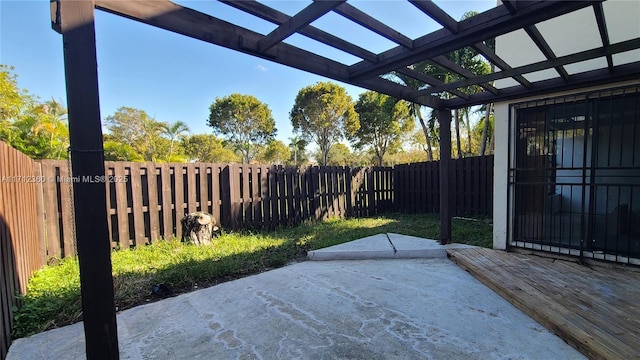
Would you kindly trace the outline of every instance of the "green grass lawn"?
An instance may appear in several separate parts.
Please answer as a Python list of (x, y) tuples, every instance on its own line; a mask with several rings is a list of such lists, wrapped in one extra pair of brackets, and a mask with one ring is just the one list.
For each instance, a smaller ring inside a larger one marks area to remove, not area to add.
[[(381, 233), (397, 233), (433, 239), (439, 238), (439, 221), (437, 215), (388, 214), (381, 217), (353, 219), (336, 219), (273, 231), (225, 233), (215, 240), (213, 246), (198, 246), (182, 243), (178, 240), (162, 241), (149, 246), (112, 252), (112, 260), (116, 307), (121, 310), (162, 298), (152, 294), (152, 286), (156, 284), (168, 284), (172, 289), (174, 294), (186, 292), (267, 270), (305, 259), (307, 251), (330, 246)], [(76, 258), (67, 258), (52, 266), (47, 266), (35, 273), (29, 282), (27, 294), (21, 298), (22, 306), (15, 311), (13, 337), (19, 338), (53, 328), (70, 324), (81, 320), (81, 306), (78, 264)], [(491, 246), (492, 226), (485, 218), (478, 221), (454, 219), (452, 225), (453, 241), (487, 247)]]

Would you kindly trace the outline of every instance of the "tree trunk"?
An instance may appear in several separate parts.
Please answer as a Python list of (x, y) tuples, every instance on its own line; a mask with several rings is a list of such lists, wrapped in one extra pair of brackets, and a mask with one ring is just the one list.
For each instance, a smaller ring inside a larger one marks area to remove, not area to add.
[(425, 136), (426, 144), (427, 160), (429, 161), (433, 161), (433, 155), (431, 145), (431, 140), (429, 134), (429, 129), (425, 122), (420, 113), (420, 109), (418, 108), (416, 112), (419, 121)]
[(483, 126), (482, 139), (481, 138), (480, 156), (484, 156), (486, 152), (486, 146), (488, 134), (489, 125), (490, 119), (490, 115), (492, 106), (491, 102), (486, 105), (486, 112)]
[(466, 108), (464, 112), (465, 120), (465, 126), (467, 130), (468, 150), (468, 154), (472, 154), (472, 145), (471, 126), (469, 116), (470, 108)]
[(454, 111), (454, 121), (456, 137), (456, 141), (458, 156), (458, 158), (462, 158), (461, 144), (460, 135), (460, 129), (459, 122), (460, 124), (459, 117), (459, 110), (457, 109), (455, 110)]
[(204, 212), (196, 212), (185, 215), (181, 220), (183, 235), (182, 237), (183, 241), (189, 241), (197, 245), (211, 245), (211, 239), (215, 231), (217, 231), (216, 220), (212, 215)]

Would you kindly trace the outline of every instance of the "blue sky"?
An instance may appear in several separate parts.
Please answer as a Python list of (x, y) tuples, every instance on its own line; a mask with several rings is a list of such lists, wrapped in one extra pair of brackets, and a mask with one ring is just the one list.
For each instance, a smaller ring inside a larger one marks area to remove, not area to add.
[[(102, 119), (124, 105), (144, 110), (159, 121), (174, 122), (179, 120), (186, 122), (194, 133), (210, 133), (211, 129), (206, 124), (210, 105), (216, 97), (221, 97), (234, 93), (250, 94), (267, 104), (272, 111), (278, 130), (277, 138), (288, 144), (292, 129), (288, 116), (298, 91), (305, 86), (328, 79), (142, 24), (96, 10), (96, 34)], [(0, 0), (0, 63), (14, 66), (19, 85), (44, 100), (51, 98), (66, 100), (62, 46), (62, 37), (50, 28), (49, 1)], [(412, 38), (437, 30), (441, 27), (406, 1), (360, 0), (352, 4), (378, 18), (402, 33)], [(383, 51), (395, 45), (389, 41), (349, 22), (332, 12), (327, 17), (316, 21), (313, 25), (375, 52)], [(181, 4), (265, 34), (274, 29), (276, 25), (257, 19), (216, 1), (176, 1)], [(287, 42), (349, 64), (359, 61), (353, 56), (334, 50), (298, 35), (293, 35)], [(468, 10), (483, 11), (495, 6), (495, 1), (466, 1), (446, 0), (435, 2), (457, 20)], [(291, 1), (266, 1), (271, 6), (291, 16), (311, 1)], [(341, 83), (355, 100), (363, 89)]]

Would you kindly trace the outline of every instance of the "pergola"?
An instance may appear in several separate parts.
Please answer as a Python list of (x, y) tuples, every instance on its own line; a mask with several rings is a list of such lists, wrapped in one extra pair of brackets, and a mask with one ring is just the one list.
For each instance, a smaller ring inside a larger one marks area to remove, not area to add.
[[(94, 19), (94, 8), (213, 44), (353, 85), (383, 93), (435, 109), (441, 126), (440, 187), (441, 241), (448, 242), (451, 238), (448, 179), (451, 148), (450, 133), (451, 110), (471, 106), (640, 78), (640, 36), (613, 43), (610, 29), (612, 20), (608, 18), (602, 1), (541, 1), (503, 0), (501, 5), (462, 21), (457, 21), (431, 0), (407, 0), (418, 12), (442, 25), (439, 30), (411, 39), (347, 1), (309, 1), (306, 7), (292, 16), (257, 1), (249, 0), (221, 2), (274, 25), (270, 33), (258, 33), (210, 14), (206, 14), (166, 0), (85, 0), (51, 0), (52, 27), (63, 36), (73, 174), (79, 176), (105, 175), (98, 88)], [(104, 183), (74, 183), (77, 244), (81, 275), (84, 324), (87, 358), (118, 358), (118, 352)], [(587, 25), (596, 31), (595, 45), (567, 53), (554, 47), (542, 29), (544, 22), (559, 20), (565, 15), (586, 9), (593, 13), (593, 23)], [(337, 14), (356, 24), (397, 44), (391, 49), (376, 53), (311, 24), (329, 13)], [(502, 58), (489, 46), (490, 40), (516, 31), (524, 31), (543, 56), (543, 60), (524, 64)], [(361, 59), (354, 64), (346, 64), (287, 43), (286, 39), (295, 33)], [(448, 59), (447, 53), (470, 47), (495, 66), (496, 72), (480, 76)], [(415, 70), (413, 65), (425, 60), (456, 75), (456, 80), (447, 83)], [(567, 71), (571, 65), (589, 61), (603, 64), (582, 72)], [(422, 86), (414, 89), (395, 79), (393, 73), (416, 79)], [(462, 89), (475, 85), (480, 90), (472, 95)], [(617, 61), (619, 54), (627, 55), (625, 61)], [(546, 77), (532, 76), (546, 71)]]

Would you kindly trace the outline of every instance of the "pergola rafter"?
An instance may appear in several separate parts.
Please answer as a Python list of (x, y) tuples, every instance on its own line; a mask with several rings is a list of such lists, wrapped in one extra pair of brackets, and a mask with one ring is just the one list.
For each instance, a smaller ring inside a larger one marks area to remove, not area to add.
[[(557, 59), (555, 54), (542, 35), (539, 31), (536, 26), (532, 25), (524, 28), (524, 29), (536, 45), (548, 60), (553, 60)], [(554, 66), (555, 70), (559, 73), (563, 80), (567, 81), (569, 80), (569, 76), (566, 70), (561, 66)]]
[[(593, 8), (598, 28), (604, 48), (610, 45), (610, 42), (603, 8), (602, 3), (598, 3), (593, 6)], [(612, 55), (607, 55), (606, 58), (608, 67), (610, 72), (613, 71), (613, 62)]]
[[(419, 92), (426, 94), (433, 92), (440, 92), (462, 87), (474, 85), (479, 81), (488, 82), (512, 77), (565, 65), (608, 56), (633, 50), (640, 48), (640, 38), (637, 38), (607, 46), (584, 51), (577, 53), (556, 58), (552, 60), (545, 60), (489, 74), (483, 75), (470, 79), (461, 80), (436, 86)], [(640, 71), (639, 62), (616, 66), (613, 69), (613, 73), (617, 74), (628, 73), (637, 75)], [(580, 87), (586, 86), (583, 82), (578, 82), (578, 74), (572, 75), (569, 82), (563, 80), (570, 88), (575, 86)], [(500, 89), (500, 96), (483, 95), (491, 101), (499, 101), (504, 98), (505, 93), (509, 89)], [(542, 82), (537, 82), (534, 88), (538, 90), (550, 91), (555, 90)], [(470, 103), (465, 105), (474, 105), (478, 103), (470, 99)]]
[(382, 22), (367, 14), (355, 7), (345, 2), (333, 11), (352, 21), (394, 42), (407, 49), (413, 49), (414, 45), (413, 40), (388, 26)]
[(525, 27), (586, 7), (593, 5), (594, 1), (533, 1), (522, 5), (514, 15), (502, 5), (458, 23), (458, 33), (452, 34), (448, 29), (442, 29), (414, 40), (414, 48), (410, 50), (400, 47), (393, 48), (378, 55), (380, 61), (373, 65), (363, 62), (352, 65), (349, 70), (351, 79), (356, 80), (386, 73), (402, 66), (406, 66), (427, 59), (446, 54), (452, 51)]
[[(230, 6), (277, 25), (276, 29), (264, 35), (207, 14), (164, 0), (126, 2), (109, 0), (96, 0), (96, 8), (204, 41), (333, 79), (432, 107), (461, 107), (477, 104), (477, 97), (490, 102), (514, 93), (516, 89), (499, 89), (490, 83), (496, 79), (512, 78), (523, 88), (516, 91), (535, 88), (539, 90), (550, 89), (549, 82), (531, 82), (522, 75), (554, 67), (562, 80), (572, 85), (574, 77), (569, 75), (563, 66), (601, 56), (602, 52), (613, 52), (606, 55), (610, 72), (616, 71), (611, 57), (616, 49), (609, 41), (601, 1), (505, 1), (502, 5), (465, 20), (457, 21), (430, 0), (410, 0), (414, 7), (444, 27), (440, 30), (412, 39), (345, 1), (315, 1), (294, 15), (290, 16), (257, 1), (222, 1)], [(536, 27), (537, 23), (589, 6), (593, 6), (603, 44), (592, 53), (579, 52), (558, 58)], [(397, 44), (394, 48), (380, 53), (376, 53), (311, 25), (314, 21), (331, 11)], [(519, 29), (525, 30), (548, 60), (542, 62), (520, 66), (512, 66), (485, 44), (486, 40)], [(359, 58), (359, 62), (349, 65), (288, 44), (284, 40), (294, 34), (299, 34)], [(465, 47), (473, 48), (501, 71), (491, 75), (478, 75), (447, 58), (447, 54)], [(425, 60), (458, 75), (459, 79), (446, 84), (424, 74), (419, 74), (407, 67)], [(417, 90), (389, 80), (385, 75), (395, 71), (425, 83), (425, 89)], [(473, 85), (480, 86), (484, 90), (481, 94), (466, 95), (460, 90)], [(452, 97), (444, 100), (437, 97), (443, 92), (450, 92)]]
[(411, 3), (445, 28), (454, 34), (458, 33), (459, 25), (457, 21), (430, 0), (409, 0), (410, 4)]
[(339, 1), (323, 1), (313, 2), (293, 17), (289, 18), (289, 19), (263, 38), (258, 41), (258, 49), (260, 52), (264, 52), (296, 32), (301, 28), (312, 22), (340, 4), (344, 3), (347, 0), (341, 0)]

